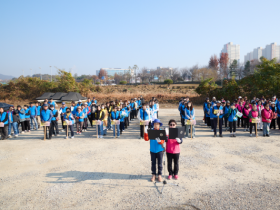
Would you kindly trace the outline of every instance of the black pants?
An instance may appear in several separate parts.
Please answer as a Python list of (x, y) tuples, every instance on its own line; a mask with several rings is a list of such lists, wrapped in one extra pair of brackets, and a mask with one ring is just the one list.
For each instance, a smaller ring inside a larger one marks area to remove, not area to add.
[[(250, 128), (249, 127), (249, 118), (247, 117), (248, 118), (244, 118), (244, 128)], [(248, 127), (246, 127), (246, 126), (247, 126)]]
[(22, 129), (22, 131), (25, 131), (25, 123), (24, 122), (26, 121), (21, 121), (23, 122), (20, 122)]
[[(71, 131), (71, 137), (74, 136), (74, 129), (73, 125), (68, 125), (68, 136)], [(66, 137), (67, 135), (67, 130), (66, 132)], [(67, 129), (67, 128), (66, 127), (66, 129)]]
[(55, 134), (54, 130), (56, 130), (56, 134), (59, 134), (58, 125), (57, 121), (56, 120), (52, 120), (50, 124), (50, 133)]
[(67, 129), (66, 128), (66, 125), (63, 125), (63, 116), (60, 117), (61, 121), (63, 130)]
[[(168, 168), (169, 175), (178, 175), (179, 167), (179, 159), (180, 153), (175, 154), (169, 153), (165, 153), (167, 154), (167, 158)], [(172, 160), (174, 160), (174, 170), (172, 170)]]
[[(162, 175), (162, 170), (163, 168), (162, 163), (163, 155), (163, 151), (156, 153), (150, 152), (151, 156), (151, 165), (152, 175), (157, 175), (155, 174)], [(156, 173), (156, 162), (158, 165), (158, 173)]]
[(131, 110), (130, 115), (130, 120), (136, 118), (136, 110)]
[(277, 122), (279, 130), (280, 130), (280, 117), (278, 117), (277, 120)]
[[(223, 118), (219, 118), (219, 133), (221, 136), (222, 132)], [(214, 127), (214, 132), (215, 136), (217, 132), (217, 122), (218, 124), (217, 120), (218, 122), (217, 118), (215, 118), (213, 119)]]
[[(46, 136), (46, 139), (48, 137), (47, 132), (49, 129), (49, 138), (52, 138), (52, 133), (54, 132), (51, 132), (51, 128), (49, 127), (51, 127), (51, 123), (50, 122), (50, 126), (42, 126), (44, 132), (44, 136)], [(46, 128), (45, 129), (45, 127), (46, 127)], [(46, 131), (46, 132), (45, 133), (45, 131)]]
[[(243, 127), (243, 117), (239, 118), (238, 119), (238, 127), (241, 127), (239, 126)], [(240, 124), (240, 122), (241, 122), (241, 123)]]
[(0, 127), (1, 139), (2, 140), (4, 140), (8, 138), (8, 124), (5, 124), (4, 127)]
[(254, 126), (255, 132), (256, 135), (256, 124), (251, 122), (250, 123), (250, 134), (252, 134), (252, 130)]
[(227, 123), (228, 125), (227, 121), (228, 123), (228, 118), (224, 117), (225, 122), (225, 126), (227, 129)]
[(122, 135), (122, 132), (125, 128), (125, 123), (124, 122), (120, 122), (120, 132)]
[(92, 121), (95, 120), (95, 113), (92, 113), (91, 116), (91, 120), (90, 121), (92, 127)]
[(207, 126), (211, 126), (211, 122), (210, 117), (206, 117), (206, 120)]
[(89, 120), (91, 127), (92, 125), (91, 115), (88, 115), (88, 120)]
[(127, 129), (127, 128), (129, 125), (129, 121), (128, 117), (125, 117), (124, 120), (124, 125), (126, 129)]
[(211, 128), (212, 129), (214, 129), (214, 120), (210, 118)]
[(230, 129), (230, 133), (231, 133), (233, 132), (231, 131), (236, 132), (236, 121), (232, 121), (234, 122), (229, 122)]
[(24, 120), (25, 128), (26, 130), (30, 130), (30, 120), (26, 120), (25, 122)]
[(87, 129), (88, 125), (87, 118), (86, 117), (84, 118), (83, 129)]
[(272, 129), (276, 129), (276, 119), (272, 119), (272, 121), (271, 119), (270, 129), (274, 128)]
[(185, 126), (185, 120), (182, 116), (181, 114), (181, 122), (182, 126)]

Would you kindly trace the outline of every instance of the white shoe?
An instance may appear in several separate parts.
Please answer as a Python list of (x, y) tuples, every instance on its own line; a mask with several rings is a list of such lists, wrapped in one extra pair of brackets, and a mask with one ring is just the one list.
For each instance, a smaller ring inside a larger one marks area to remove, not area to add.
[(64, 138), (67, 139), (67, 136)]
[(22, 134), (26, 132), (24, 131), (21, 132)]
[(71, 136), (73, 137), (69, 137), (72, 139), (74, 139), (74, 136)]
[(11, 135), (8, 135), (8, 138), (11, 138)]
[(250, 137), (252, 137), (252, 134), (250, 134)]
[(103, 135), (101, 135), (100, 138), (103, 138)]
[(14, 137), (18, 137), (18, 135), (14, 135)]

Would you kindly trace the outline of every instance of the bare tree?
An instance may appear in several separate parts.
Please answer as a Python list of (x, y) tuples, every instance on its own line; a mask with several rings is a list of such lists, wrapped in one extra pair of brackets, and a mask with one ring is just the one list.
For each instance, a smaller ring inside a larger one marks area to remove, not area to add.
[(182, 77), (180, 71), (179, 72), (178, 68), (174, 68), (172, 73), (171, 78), (173, 81), (174, 82), (179, 81), (177, 80), (182, 80)]
[(243, 63), (240, 63), (239, 67), (236, 69), (236, 75), (238, 76), (239, 80), (243, 77), (243, 72), (244, 66), (243, 68)]
[(184, 79), (182, 80), (186, 80), (189, 76), (189, 69), (186, 67), (180, 69), (182, 78)]
[(143, 83), (147, 78), (148, 80), (148, 76), (147, 69), (148, 71), (147, 67), (144, 67), (139, 71), (138, 76), (141, 80)]
[(192, 80), (193, 82), (195, 78), (195, 69), (196, 71), (199, 67), (198, 68), (198, 64), (197, 64), (193, 66), (189, 69), (189, 74)]

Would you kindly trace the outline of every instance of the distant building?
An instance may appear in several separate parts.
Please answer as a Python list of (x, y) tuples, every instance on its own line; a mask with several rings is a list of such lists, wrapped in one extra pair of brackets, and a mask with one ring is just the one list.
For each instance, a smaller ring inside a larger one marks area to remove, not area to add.
[(106, 71), (108, 76), (114, 76), (115, 74), (116, 73), (122, 75), (120, 74), (130, 73), (133, 77), (134, 73), (134, 69), (129, 69), (113, 68), (100, 68), (100, 70), (96, 70), (96, 75), (98, 76), (101, 69), (105, 70)]
[(235, 45), (231, 42), (228, 42), (230, 43), (224, 45), (224, 47), (221, 52), (222, 53), (228, 53), (229, 61), (228, 65), (229, 65), (234, 61), (232, 60), (237, 60), (238, 63), (240, 63), (240, 45)]
[[(271, 59), (276, 58), (278, 61), (280, 58), (280, 46), (275, 43), (271, 43), (270, 45), (265, 45), (267, 46), (263, 49), (260, 47), (253, 50), (253, 52), (251, 52), (244, 56), (244, 63), (246, 63), (248, 61), (256, 60), (260, 61), (260, 57), (264, 57), (269, 60), (273, 60)], [(248, 56), (251, 55), (253, 56)]]

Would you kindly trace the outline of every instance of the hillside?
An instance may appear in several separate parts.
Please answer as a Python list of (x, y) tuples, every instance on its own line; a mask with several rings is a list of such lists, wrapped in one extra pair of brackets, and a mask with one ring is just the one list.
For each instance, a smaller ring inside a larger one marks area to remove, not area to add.
[(0, 80), (9, 80), (13, 78), (14, 78), (14, 76), (6, 75), (0, 74)]

